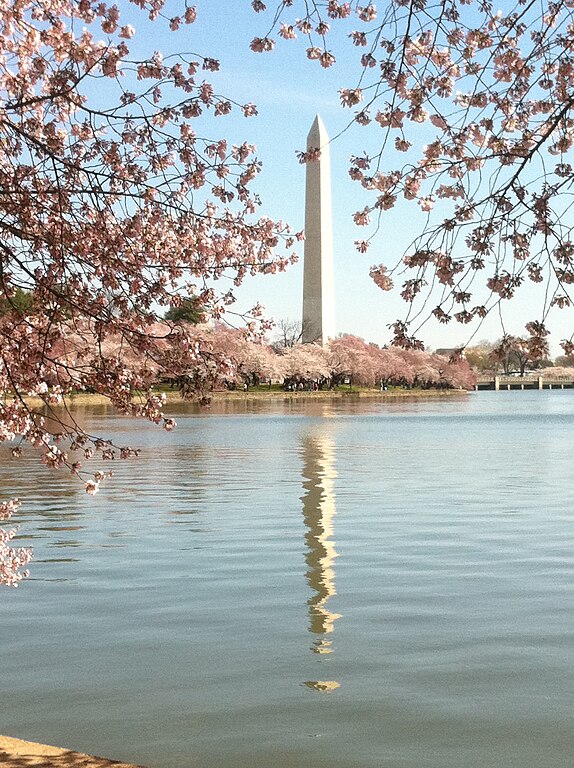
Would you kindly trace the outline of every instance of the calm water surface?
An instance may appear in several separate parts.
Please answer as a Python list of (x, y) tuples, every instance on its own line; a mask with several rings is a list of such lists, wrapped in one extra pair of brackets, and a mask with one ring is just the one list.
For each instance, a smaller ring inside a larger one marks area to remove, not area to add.
[(413, 402), (309, 401), (228, 405), (205, 416), (181, 405), (173, 434), (93, 408), (81, 412), (91, 431), (115, 436), (120, 443), (143, 446), (141, 458), (115, 464), (116, 476), (92, 499), (68, 476), (46, 470), (31, 453), (18, 462), (0, 450), (0, 498), (22, 497), (22, 537), (36, 548), (31, 581), (1, 593), (0, 653), (2, 658), (0, 732), (166, 768), (571, 768), (574, 754), (574, 391), (475, 393), (463, 398)]

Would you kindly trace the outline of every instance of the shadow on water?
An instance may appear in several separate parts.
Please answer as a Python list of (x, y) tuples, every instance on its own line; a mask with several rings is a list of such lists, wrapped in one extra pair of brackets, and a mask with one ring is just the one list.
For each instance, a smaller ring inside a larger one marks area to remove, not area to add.
[[(302, 497), (306, 550), (305, 560), (307, 565), (306, 580), (313, 593), (308, 599), (309, 630), (315, 637), (311, 649), (314, 654), (327, 655), (333, 652), (333, 640), (327, 638), (334, 633), (335, 621), (342, 616), (326, 607), (329, 599), (336, 594), (334, 562), (337, 556), (333, 537), (336, 506), (334, 482), (336, 477), (335, 462), (335, 449), (333, 437), (323, 429), (305, 434), (302, 446), (303, 465), (302, 469), (304, 493)], [(339, 687), (340, 683), (333, 680), (316, 680), (303, 683), (308, 687), (321, 692), (331, 691)]]

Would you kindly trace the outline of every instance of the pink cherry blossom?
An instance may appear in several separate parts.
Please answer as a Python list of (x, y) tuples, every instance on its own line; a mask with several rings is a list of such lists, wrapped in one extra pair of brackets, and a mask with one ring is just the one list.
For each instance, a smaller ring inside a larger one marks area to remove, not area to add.
[[(417, 203), (429, 215), (416, 237), (431, 252), (449, 232), (447, 250), (454, 251), (467, 236), (471, 221), (481, 221), (491, 230), (488, 239), (496, 243), (491, 249), (510, 271), (513, 248), (506, 248), (508, 233), (538, 233), (550, 254), (563, 239), (570, 239), (570, 227), (564, 215), (564, 195), (572, 182), (572, 165), (567, 157), (574, 145), (574, 108), (570, 95), (574, 67), (571, 55), (573, 26), (570, 0), (521, 5), (520, 15), (503, 12), (486, 3), (454, 0), (438, 14), (430, 13), (428, 3), (393, 0), (378, 17), (374, 3), (304, 0), (292, 0), (288, 3), (275, 2), (276, 24), (293, 24), (311, 38), (304, 44), (309, 58), (320, 60), (322, 48), (311, 34), (329, 20), (329, 49), (336, 58), (347, 39), (356, 51), (356, 84), (339, 89), (341, 104), (348, 109), (364, 99), (368, 105), (355, 116), (353, 125), (369, 126), (372, 118), (383, 130), (378, 143), (375, 134), (364, 140), (370, 157), (383, 177), (398, 176), (393, 187), (381, 190), (372, 176), (351, 160), (350, 177), (368, 191), (378, 190), (376, 199), (367, 209), (391, 210), (398, 195)], [(524, 252), (523, 274), (532, 281), (547, 280), (548, 307), (566, 310), (574, 301), (567, 281), (574, 272), (570, 267), (556, 269), (555, 263), (543, 274), (534, 252)], [(483, 268), (484, 259), (470, 252), (464, 258), (463, 282), (469, 286)], [(483, 290), (480, 305), (487, 313), (507, 291), (491, 291), (488, 279), (477, 276)], [(435, 272), (443, 285), (456, 289), (448, 269), (429, 260), (423, 269)], [(361, 22), (360, 29), (348, 30), (347, 21), (352, 11)], [(392, 141), (397, 153), (408, 152), (408, 162), (388, 150)], [(463, 310), (452, 316), (463, 324), (469, 319)], [(364, 217), (354, 215), (357, 223), (364, 227)], [(339, 27), (339, 43), (332, 33)], [(421, 308), (426, 297), (420, 292)], [(518, 285), (509, 289), (514, 296)]]
[[(0, 585), (17, 587), (20, 581), (29, 575), (27, 570), (21, 571), (31, 560), (33, 555), (32, 548), (24, 547), (16, 548), (11, 546), (11, 542), (17, 534), (17, 528), (7, 529), (0, 528)], [(0, 521), (10, 519), (14, 513), (18, 511), (20, 504), (19, 499), (13, 499), (0, 503)]]
[[(4, 249), (0, 258), (0, 327), (2, 354), (0, 365), (0, 441), (13, 443), (13, 458), (20, 457), (24, 443), (37, 448), (42, 461), (53, 469), (66, 469), (81, 478), (87, 493), (94, 494), (110, 473), (87, 474), (88, 460), (133, 457), (135, 450), (86, 433), (67, 409), (72, 392), (85, 389), (106, 397), (121, 413), (146, 418), (170, 431), (176, 423), (164, 415), (164, 401), (152, 389), (161, 376), (193, 382), (184, 394), (202, 399), (226, 364), (222, 355), (213, 361), (208, 333), (199, 327), (158, 322), (158, 316), (187, 296), (194, 296), (205, 317), (218, 317), (234, 300), (228, 286), (218, 294), (210, 285), (225, 277), (236, 287), (248, 276), (282, 270), (296, 258), (288, 225), (257, 214), (261, 202), (251, 188), (261, 169), (253, 144), (234, 145), (196, 125), (205, 112), (222, 118), (236, 107), (247, 117), (258, 113), (254, 104), (239, 106), (233, 98), (215, 94), (212, 84), (197, 74), (217, 72), (220, 63), (208, 55), (164, 56), (144, 40), (134, 45), (137, 23), (127, 23), (120, 7), (104, 2), (47, 1), (40, 12), (32, 0), (0, 8), (0, 55), (7, 65), (0, 70), (2, 100), (0, 182), (7, 193), (0, 202)], [(193, 5), (164, 16), (162, 0), (137, 4), (155, 22), (174, 32), (184, 23), (194, 23), (198, 13)], [(253, 318), (247, 313), (243, 321), (265, 329), (268, 322), (255, 307)], [(63, 406), (60, 419), (44, 419), (43, 407)], [(274, 42), (265, 35), (253, 47), (271, 51)], [(17, 302), (20, 295), (28, 298), (24, 308)]]
[(373, 265), (370, 269), (369, 273), (376, 285), (384, 291), (390, 291), (393, 287), (393, 281), (388, 275), (386, 266), (380, 264), (378, 265)]

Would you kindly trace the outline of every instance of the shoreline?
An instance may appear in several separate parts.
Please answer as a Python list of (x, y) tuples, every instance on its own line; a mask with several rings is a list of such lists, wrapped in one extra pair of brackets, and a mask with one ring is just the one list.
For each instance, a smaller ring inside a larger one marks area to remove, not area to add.
[(311, 399), (371, 399), (390, 400), (399, 398), (420, 397), (426, 398), (447, 397), (463, 394), (468, 394), (468, 390), (442, 390), (434, 389), (424, 390), (420, 389), (383, 391), (366, 389), (356, 390), (343, 390), (331, 391), (327, 390), (311, 391), (260, 391), (246, 392), (240, 391), (218, 392), (212, 393), (212, 400), (218, 401), (244, 399)]
[[(385, 391), (365, 389), (360, 390), (314, 391), (253, 390), (249, 391), (213, 391), (209, 396), (213, 402), (263, 400), (318, 400), (363, 399), (389, 401), (397, 399), (422, 398), (427, 399), (468, 395), (470, 390), (445, 389), (441, 390), (437, 389), (421, 390), (423, 389)], [(92, 393), (79, 392), (65, 396), (65, 403), (49, 406), (54, 409), (75, 406), (102, 405), (109, 405), (113, 407), (106, 396)], [(164, 394), (166, 398), (166, 405), (187, 403), (199, 406), (198, 400), (182, 398), (177, 390), (171, 391), (160, 391), (156, 394)], [(25, 398), (25, 402), (32, 407), (45, 407), (46, 403), (40, 398), (31, 396)]]
[(95, 756), (89, 755), (71, 750), (0, 735), (0, 764), (5, 768), (145, 768), (137, 765)]

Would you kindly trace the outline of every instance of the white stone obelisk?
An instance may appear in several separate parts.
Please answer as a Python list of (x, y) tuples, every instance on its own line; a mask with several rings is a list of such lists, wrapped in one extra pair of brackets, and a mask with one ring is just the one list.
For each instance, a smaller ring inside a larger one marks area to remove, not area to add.
[(329, 136), (318, 114), (307, 137), (307, 150), (320, 149), (320, 159), (306, 164), (305, 228), (303, 299), (302, 326), (302, 343), (319, 342), (323, 344), (335, 336), (333, 251), (330, 166)]

